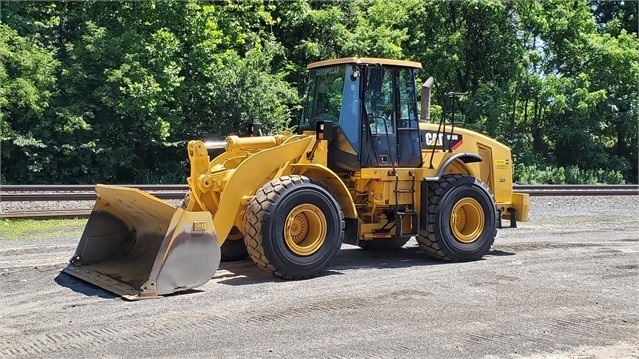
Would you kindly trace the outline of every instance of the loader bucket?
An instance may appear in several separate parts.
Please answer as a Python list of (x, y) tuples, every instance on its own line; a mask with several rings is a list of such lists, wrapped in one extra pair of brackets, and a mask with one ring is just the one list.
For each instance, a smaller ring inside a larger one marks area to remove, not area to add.
[(156, 297), (201, 286), (212, 278), (220, 263), (220, 248), (214, 231), (212, 217), (209, 211), (190, 212), (174, 206), (145, 192), (136, 189), (116, 186), (96, 185), (98, 197), (76, 250), (64, 272), (131, 300)]

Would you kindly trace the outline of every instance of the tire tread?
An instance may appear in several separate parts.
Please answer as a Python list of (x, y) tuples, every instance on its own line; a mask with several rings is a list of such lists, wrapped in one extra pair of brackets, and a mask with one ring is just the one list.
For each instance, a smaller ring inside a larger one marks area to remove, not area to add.
[[(461, 256), (449, 250), (444, 250), (444, 248), (435, 234), (435, 225), (437, 218), (437, 210), (440, 205), (441, 198), (459, 181), (463, 178), (469, 176), (457, 174), (443, 176), (440, 181), (427, 183), (431, 194), (428, 199), (428, 205), (427, 224), (424, 229), (421, 229), (416, 237), (419, 247), (430, 256), (436, 259), (452, 262), (471, 261), (480, 259), (485, 253), (478, 253), (471, 256)], [(481, 181), (476, 179), (475, 183), (479, 185), (489, 196), (493, 204), (494, 198), (488, 186)], [(495, 232), (492, 236), (493, 240), (496, 233), (496, 227)]]
[[(277, 197), (281, 195), (284, 190), (307, 183), (311, 183), (316, 184), (327, 190), (321, 183), (308, 178), (296, 175), (279, 177), (269, 182), (256, 192), (254, 198), (247, 207), (244, 218), (245, 236), (245, 242), (249, 255), (256, 265), (266, 271), (279, 278), (293, 280), (310, 278), (319, 275), (323, 268), (307, 273), (280, 273), (269, 260), (265, 252), (263, 245), (262, 227), (265, 223), (264, 218), (265, 214), (270, 214), (269, 209), (275, 205)], [(343, 236), (344, 223), (343, 213), (338, 205), (338, 209)]]

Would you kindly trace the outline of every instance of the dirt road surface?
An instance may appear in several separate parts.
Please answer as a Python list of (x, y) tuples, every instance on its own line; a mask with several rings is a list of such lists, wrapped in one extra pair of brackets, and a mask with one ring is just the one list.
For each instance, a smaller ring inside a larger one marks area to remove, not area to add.
[(129, 357), (162, 358), (549, 358), (639, 358), (639, 196), (619, 197), (532, 197), (531, 221), (515, 229), (500, 229), (494, 248), (482, 261), (455, 264), (435, 262), (417, 251), (414, 239), (398, 252), (371, 252), (344, 244), (335, 263), (324, 276), (306, 281), (285, 281), (276, 279), (256, 268), (250, 260), (223, 264), (212, 280), (197, 290), (156, 300), (129, 302), (60, 272), (78, 244), (78, 237), (0, 241), (0, 358), (116, 358)]

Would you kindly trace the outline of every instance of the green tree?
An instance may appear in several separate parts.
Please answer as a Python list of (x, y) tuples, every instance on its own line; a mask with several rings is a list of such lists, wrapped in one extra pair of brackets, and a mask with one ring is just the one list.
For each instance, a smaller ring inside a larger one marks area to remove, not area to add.
[(637, 1), (494, 0), (444, 1), (398, 0), (357, 0), (344, 2), (237, 0), (208, 2), (190, 1), (103, 2), (95, 1), (3, 2), (1, 45), (2, 179), (13, 183), (182, 182), (187, 170), (184, 148), (188, 138), (221, 138), (230, 133), (241, 134), (249, 123), (261, 122), (269, 133), (290, 127), (300, 105), (295, 89), (308, 62), (346, 56), (375, 56), (417, 60), (424, 65), (420, 81), (435, 76), (434, 102), (442, 105), (442, 95), (451, 90), (467, 92), (463, 103), (466, 125), (512, 145), (516, 162), (558, 173), (559, 169), (590, 178), (615, 178), (622, 172), (626, 180), (637, 181), (638, 45), (636, 30)]
[(636, 181), (636, 151), (632, 150), (633, 142), (636, 149), (636, 120), (629, 120), (633, 115), (636, 119), (637, 100), (636, 95), (636, 85), (639, 80), (637, 57), (637, 40), (622, 30), (617, 36), (598, 32), (591, 6), (584, 2), (547, 1), (542, 3), (519, 3), (522, 28), (531, 35), (526, 43), (530, 61), (524, 92), (523, 125), (532, 135), (536, 161), (561, 166), (576, 165), (585, 170), (605, 169), (611, 171), (621, 171), (628, 180)]
[[(42, 115), (46, 118), (41, 131), (32, 136), (37, 140), (47, 135), (49, 146), (37, 149), (41, 163), (49, 163), (47, 175), (29, 172), (29, 179), (7, 176), (15, 181), (44, 182), (87, 182), (136, 183), (165, 181), (182, 182), (187, 170), (185, 148), (186, 140), (240, 132), (249, 122), (262, 122), (270, 132), (286, 127), (290, 118), (290, 110), (298, 99), (289, 84), (281, 79), (287, 74), (271, 65), (282, 50), (263, 29), (271, 22), (267, 4), (261, 1), (203, 4), (195, 1), (176, 2), (75, 2), (43, 3), (48, 12), (34, 10), (41, 4), (24, 3), (14, 4), (2, 16), (25, 32), (25, 36), (38, 39), (44, 48), (51, 48), (60, 64), (56, 69), (57, 91), (50, 95), (52, 103)], [(42, 24), (47, 24), (47, 36), (40, 36)]]
[(50, 146), (51, 131), (42, 117), (50, 106), (52, 94), (55, 90), (55, 80), (54, 73), (58, 65), (51, 52), (28, 39), (21, 36), (14, 30), (4, 24), (0, 24), (0, 117), (2, 172), (3, 181), (30, 181), (34, 173), (41, 173), (45, 175), (46, 160), (40, 156), (39, 151)]
[(595, 18), (598, 28), (600, 32), (608, 33), (613, 36), (618, 36), (624, 29), (627, 34), (637, 34), (637, 30), (639, 6), (639, 1), (634, 0), (620, 1), (595, 0), (597, 1), (591, 1), (591, 8)]

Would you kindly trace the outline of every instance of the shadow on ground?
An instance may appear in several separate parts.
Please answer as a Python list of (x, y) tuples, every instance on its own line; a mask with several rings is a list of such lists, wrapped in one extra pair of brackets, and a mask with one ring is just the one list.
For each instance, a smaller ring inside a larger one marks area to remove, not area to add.
[[(416, 246), (407, 245), (397, 250), (380, 251), (366, 250), (355, 246), (343, 245), (332, 264), (320, 276), (341, 275), (346, 271), (356, 269), (383, 269), (406, 268), (416, 266), (424, 266), (445, 265), (449, 263), (433, 259), (424, 253)], [(240, 286), (272, 282), (282, 282), (287, 281), (275, 277), (256, 266), (250, 258), (244, 260), (221, 263), (219, 269), (212, 279), (221, 284), (236, 286)], [(119, 296), (60, 271), (56, 278), (55, 282), (76, 292), (89, 296), (96, 296), (102, 298), (115, 298)], [(502, 250), (491, 250), (486, 256), (508, 256), (516, 254)], [(197, 289), (184, 292), (180, 292), (175, 295), (199, 292)]]
[(71, 289), (75, 292), (83, 294), (87, 296), (94, 296), (107, 299), (120, 297), (112, 293), (99, 287), (89, 283), (81, 280), (66, 273), (61, 272), (55, 277), (54, 281), (61, 286)]
[[(341, 275), (345, 271), (356, 269), (382, 269), (405, 268), (416, 266), (446, 265), (446, 262), (433, 259), (421, 251), (418, 246), (407, 245), (397, 250), (381, 251), (366, 250), (355, 246), (343, 245), (332, 264), (320, 276), (335, 275)], [(240, 261), (224, 262), (220, 264), (220, 269), (225, 271), (218, 271), (212, 279), (217, 279), (218, 283), (235, 286), (256, 284), (260, 283), (286, 281), (275, 277), (256, 266), (251, 259), (245, 259)], [(491, 250), (486, 256), (509, 256), (515, 254), (502, 250)]]

